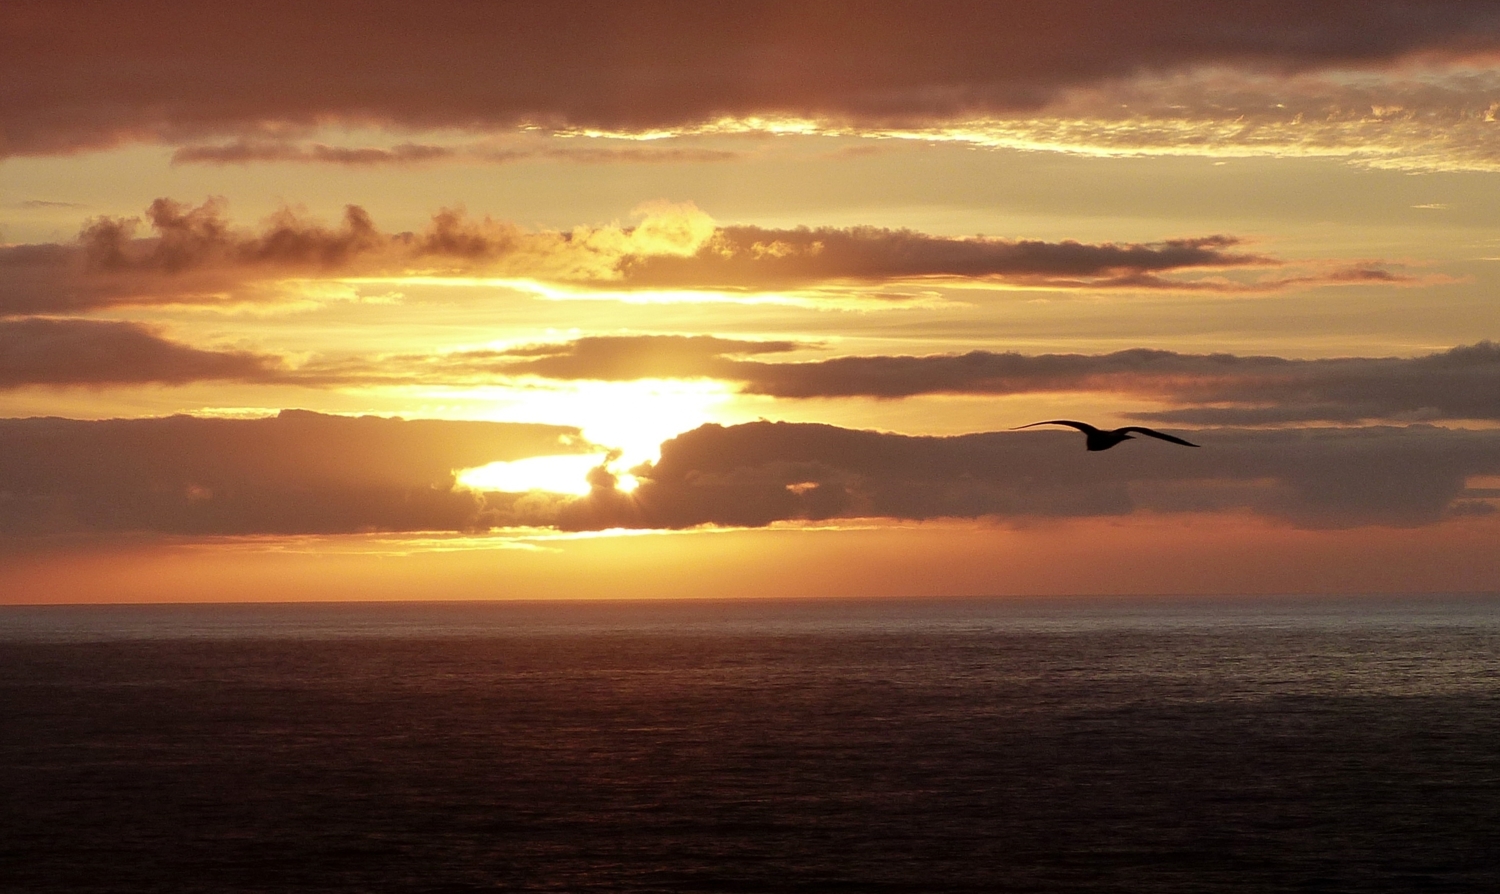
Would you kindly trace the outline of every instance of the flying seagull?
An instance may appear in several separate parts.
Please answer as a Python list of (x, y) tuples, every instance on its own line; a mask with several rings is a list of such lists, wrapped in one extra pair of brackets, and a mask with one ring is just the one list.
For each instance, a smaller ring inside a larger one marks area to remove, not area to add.
[(1058, 425), (1069, 426), (1083, 432), (1086, 437), (1086, 449), (1090, 451), (1100, 451), (1108, 449), (1125, 440), (1133, 438), (1135, 433), (1160, 439), (1184, 446), (1195, 447), (1199, 446), (1180, 438), (1140, 426), (1128, 426), (1111, 430), (1102, 430), (1086, 423), (1068, 420), (1049, 420), (1016, 427), (1015, 430), (1043, 425)]

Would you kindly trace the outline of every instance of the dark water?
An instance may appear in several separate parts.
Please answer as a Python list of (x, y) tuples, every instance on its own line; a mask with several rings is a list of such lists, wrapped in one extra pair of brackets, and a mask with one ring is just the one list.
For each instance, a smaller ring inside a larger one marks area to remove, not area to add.
[(0, 609), (0, 890), (11, 891), (1063, 891), (1500, 891), (1500, 599), (1041, 602), (1037, 601), (508, 604)]

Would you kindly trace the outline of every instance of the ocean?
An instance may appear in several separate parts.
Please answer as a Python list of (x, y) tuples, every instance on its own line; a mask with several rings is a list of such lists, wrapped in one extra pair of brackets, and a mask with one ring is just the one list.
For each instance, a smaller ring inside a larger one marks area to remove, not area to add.
[(1500, 891), (1500, 597), (849, 600), (0, 607), (0, 890), (7, 892), (553, 891), (564, 892)]

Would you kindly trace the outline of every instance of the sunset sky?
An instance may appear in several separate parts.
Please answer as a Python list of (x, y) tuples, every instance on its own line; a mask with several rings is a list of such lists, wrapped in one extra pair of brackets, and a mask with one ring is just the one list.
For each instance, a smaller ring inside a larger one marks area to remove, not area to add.
[[(1500, 575), (1500, 6), (1492, 2), (1050, 2), (97, 3), (7, 1), (0, 26), (0, 602), (860, 595), (1390, 593), (1494, 590)], [(1068, 428), (1011, 428), (1054, 418), (1161, 428), (1200, 447), (1139, 438), (1095, 454)]]

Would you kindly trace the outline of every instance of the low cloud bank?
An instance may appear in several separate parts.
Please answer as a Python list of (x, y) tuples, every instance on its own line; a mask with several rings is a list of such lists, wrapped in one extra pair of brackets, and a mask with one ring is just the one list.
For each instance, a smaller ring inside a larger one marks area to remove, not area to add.
[(494, 524), (482, 497), (455, 486), (454, 471), (487, 463), (586, 450), (577, 429), (545, 425), (329, 416), (302, 411), (284, 411), (276, 417), (250, 420), (187, 417), (91, 421), (44, 418), (0, 420), (0, 535), (138, 531), (177, 534), (309, 534), (372, 531), (472, 531)]
[(614, 471), (600, 467), (589, 474), (593, 490), (585, 497), (543, 493), (478, 493), (455, 485), (455, 471), (499, 461), (596, 450), (570, 428), (543, 425), (340, 417), (288, 410), (274, 418), (245, 420), (181, 417), (129, 420), (0, 419), (0, 535), (17, 536), (75, 533), (148, 532), (186, 535), (465, 531), (522, 525), (593, 531), (612, 527), (678, 529), (704, 525), (756, 527), (781, 522), (868, 518), (906, 520), (963, 518), (1013, 522), (1051, 518), (1126, 517), (1133, 513), (1249, 513), (1303, 527), (1414, 526), (1494, 511), (1500, 494), (1490, 481), (1500, 475), (1500, 431), (1452, 430), (1425, 425), (1280, 430), (1208, 429), (1186, 432), (1201, 448), (1189, 449), (1152, 440), (1129, 441), (1103, 453), (1088, 453), (1077, 432), (1041, 430), (920, 437), (819, 425), (763, 422), (734, 426), (705, 425), (665, 442), (659, 461), (631, 470), (640, 482), (635, 491), (621, 491)]
[(664, 443), (660, 462), (633, 471), (641, 483), (633, 494), (620, 493), (601, 475), (591, 496), (558, 504), (542, 522), (580, 530), (614, 527), (681, 528), (703, 525), (761, 526), (780, 521), (855, 518), (925, 519), (986, 517), (1001, 520), (1129, 515), (1133, 512), (1250, 512), (1307, 527), (1429, 524), (1452, 516), (1494, 512), (1493, 492), (1465, 487), (1471, 477), (1500, 475), (1500, 431), (1465, 431), (1423, 426), (1262, 431), (1222, 429), (1192, 432), (1201, 449), (1188, 449), (1149, 440), (1126, 443), (1102, 453), (1086, 453), (1080, 434), (1066, 431), (997, 432), (948, 437), (916, 437), (819, 425), (762, 422), (729, 427), (706, 425)]

